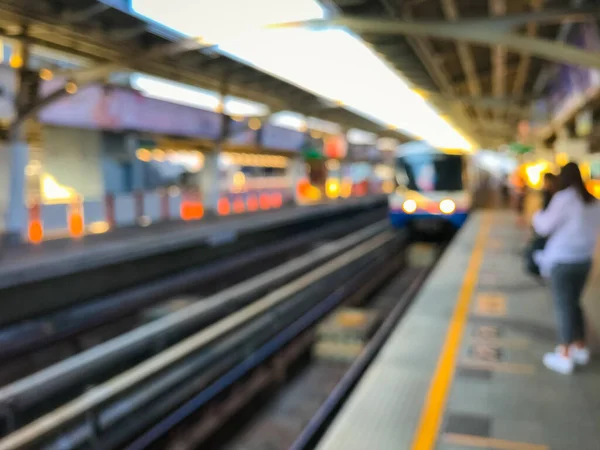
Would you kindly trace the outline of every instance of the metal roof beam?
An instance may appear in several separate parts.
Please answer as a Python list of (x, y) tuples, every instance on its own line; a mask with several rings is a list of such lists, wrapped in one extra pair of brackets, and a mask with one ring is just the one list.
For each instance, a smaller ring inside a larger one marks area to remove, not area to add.
[[(522, 95), (529, 70), (531, 59), (528, 54), (521, 54), (520, 61), (517, 71), (512, 91), (515, 95), (519, 96)], [(533, 38), (537, 35), (537, 24), (532, 22), (526, 25), (526, 35)], [(542, 8), (544, 0), (530, 0), (531, 8), (535, 11), (540, 11)]]
[[(492, 60), (493, 74), (494, 72), (492, 87), (493, 95), (497, 98), (501, 98), (505, 96), (506, 92), (506, 66), (507, 52), (504, 46), (499, 45), (492, 49)], [(495, 17), (501, 17), (506, 16), (506, 0), (489, 0), (489, 7), (491, 14)], [(495, 112), (496, 118), (502, 114), (497, 109)]]
[[(498, 15), (494, 17), (463, 18), (458, 21), (458, 13), (454, 6), (454, 13), (449, 14), (445, 11), (447, 16), (456, 15), (456, 23), (452, 24), (450, 28), (464, 28), (486, 30), (496, 33), (503, 32), (508, 32), (515, 28), (525, 26), (530, 23), (544, 24), (561, 23), (567, 21), (571, 23), (586, 21), (592, 18), (600, 17), (600, 7), (596, 6), (581, 6), (581, 2), (577, 5), (573, 5), (562, 8), (547, 9), (517, 14), (503, 15)], [(449, 27), (448, 21), (432, 20), (418, 22), (421, 25), (428, 25), (432, 27)], [(385, 5), (390, 5), (389, 0), (378, 0)], [(442, 0), (442, 5), (446, 8), (446, 0)], [(393, 7), (385, 6), (386, 11)], [(366, 18), (363, 20), (371, 20), (371, 18)], [(319, 22), (319, 20), (315, 20), (312, 22)], [(397, 17), (397, 15), (392, 15), (392, 17)]]
[(499, 32), (478, 27), (469, 28), (455, 23), (435, 24), (382, 19), (372, 19), (341, 17), (330, 20), (315, 20), (303, 22), (307, 25), (326, 26), (340, 26), (347, 27), (359, 33), (367, 33), (387, 35), (399, 34), (412, 36), (431, 37), (474, 43), (482, 45), (494, 46), (501, 45), (513, 51), (530, 54), (551, 61), (592, 68), (600, 69), (600, 54), (584, 50), (571, 45), (543, 39), (528, 37), (514, 33)]
[(107, 35), (109, 39), (117, 41), (121, 41), (134, 39), (138, 37), (148, 30), (146, 24), (141, 24), (134, 27), (129, 28), (125, 28), (113, 29), (107, 32)]
[[(452, 95), (456, 92), (443, 68), (441, 59), (437, 57), (429, 41), (425, 38), (406, 36), (407, 41), (421, 61), (433, 80), (445, 94)], [(450, 105), (450, 109), (445, 112), (452, 113), (455, 125), (474, 138), (478, 138), (474, 133), (470, 126), (470, 122), (467, 117), (465, 110), (452, 104), (446, 104), (442, 105), (435, 105), (443, 107), (441, 109), (446, 110)], [(390, 17), (396, 18), (399, 16), (399, 12), (395, 6), (390, 3), (390, 0), (379, 0), (382, 5)], [(412, 14), (410, 6), (407, 2), (402, 11), (402, 15), (410, 21)]]
[[(474, 60), (471, 52), (466, 42), (457, 42), (457, 49), (461, 66), (465, 75), (471, 96), (477, 96), (481, 95), (481, 85), (477, 76), (477, 72)], [(442, 0), (442, 7), (446, 18), (450, 21), (455, 23), (459, 23), (459, 16), (455, 1), (453, 0)], [(481, 110), (477, 113), (481, 115)]]
[(515, 28), (525, 26), (530, 23), (545, 24), (559, 23), (567, 20), (573, 23), (579, 21), (583, 21), (587, 20), (591, 17), (596, 17), (600, 16), (600, 8), (593, 6), (570, 6), (563, 8), (558, 8), (539, 10), (516, 14), (506, 15), (506, 3), (496, 0), (490, 0), (490, 10), (493, 14), (493, 17), (488, 17), (461, 19), (460, 25), (472, 28), (477, 27), (485, 29), (492, 29), (497, 32), (502, 31), (507, 32)]
[(201, 41), (195, 38), (191, 38), (175, 42), (171, 42), (154, 47), (144, 52), (129, 55), (129, 57), (123, 56), (123, 64), (110, 62), (100, 64), (90, 68), (74, 70), (62, 71), (59, 74), (79, 83), (84, 83), (103, 80), (113, 72), (124, 69), (135, 67), (140, 61), (144, 61), (148, 59), (156, 59), (162, 57), (171, 57), (179, 53), (204, 49), (210, 49), (214, 46), (208, 46)]
[(111, 6), (103, 3), (97, 3), (86, 8), (78, 10), (66, 10), (61, 14), (62, 20), (68, 23), (73, 24), (84, 22), (91, 19), (107, 10), (111, 8)]
[[(470, 105), (486, 108), (505, 109), (509, 109), (513, 107), (524, 109), (523, 105), (528, 105), (528, 101), (524, 103), (522, 99), (512, 96), (499, 97), (491, 96), (480, 96), (476, 97), (465, 95), (446, 96), (431, 92), (430, 97), (441, 97), (447, 99), (447, 100), (463, 102)], [(423, 94), (428, 97), (427, 93)]]

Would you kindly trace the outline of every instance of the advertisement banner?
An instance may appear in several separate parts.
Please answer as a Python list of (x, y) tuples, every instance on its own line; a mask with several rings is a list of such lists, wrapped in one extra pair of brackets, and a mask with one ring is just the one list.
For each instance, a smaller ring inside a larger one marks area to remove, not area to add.
[(275, 150), (300, 151), (304, 141), (304, 133), (299, 131), (276, 126), (266, 123), (262, 130), (261, 143), (262, 147)]
[[(75, 95), (66, 96), (44, 108), (40, 113), (38, 119), (44, 124), (87, 129), (101, 129), (119, 131), (132, 130), (171, 135), (201, 138), (214, 140), (219, 137), (222, 124), (220, 114), (213, 112), (145, 97), (136, 91), (121, 88), (92, 85), (79, 90)], [(56, 88), (47, 83), (41, 91), (51, 91)]]
[(378, 161), (382, 159), (382, 155), (378, 148), (374, 145), (364, 144), (348, 144), (348, 155), (350, 159), (357, 161)]
[(227, 140), (228, 144), (244, 146), (254, 146), (258, 144), (257, 139), (257, 130), (254, 130), (249, 127), (250, 118), (245, 118), (242, 120), (237, 121), (232, 119), (229, 125), (229, 136)]
[[(559, 120), (571, 113), (583, 104), (600, 88), (600, 71), (584, 67), (564, 65), (560, 65), (549, 90), (549, 100), (552, 118)], [(582, 23), (573, 26), (567, 38), (568, 44), (591, 51), (600, 51), (600, 40), (595, 23)]]

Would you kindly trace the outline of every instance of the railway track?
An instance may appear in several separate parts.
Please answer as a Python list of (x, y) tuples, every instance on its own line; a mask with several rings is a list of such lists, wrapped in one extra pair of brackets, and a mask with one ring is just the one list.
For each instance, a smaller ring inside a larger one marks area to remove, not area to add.
[(243, 281), (284, 263), (309, 251), (314, 244), (335, 240), (383, 217), (384, 211), (380, 209), (362, 215), (346, 214), (333, 218), (325, 227), (315, 223), (308, 224), (303, 231), (295, 228), (284, 238), (264, 246), (258, 246), (226, 258), (218, 258), (208, 263), (173, 274), (106, 296), (90, 300), (82, 304), (16, 325), (0, 329), (0, 387), (8, 384), (117, 336), (157, 318), (214, 294), (226, 287)]
[[(277, 267), (259, 276), (228, 289), (120, 336), (10, 385), (0, 389), (0, 402), (4, 416), (6, 427), (17, 431), (1, 441), (0, 448), (14, 436), (54, 415), (66, 406), (83, 398), (87, 398), (110, 381), (110, 377), (116, 378), (131, 371), (130, 367), (138, 363), (142, 367), (147, 361), (147, 354), (142, 359), (135, 359), (150, 348), (155, 351), (157, 341), (161, 342), (165, 351), (150, 357), (151, 361), (169, 351), (198, 334), (209, 330), (259, 302), (258, 296), (268, 296), (270, 292), (277, 292), (289, 285), (291, 280), (307, 276), (314, 267), (332, 260), (336, 261), (357, 245), (361, 246), (373, 239), (387, 227), (380, 222), (316, 249), (291, 261), (283, 267)], [(228, 345), (243, 342), (247, 333), (251, 334), (259, 330), (263, 339), (274, 330), (264, 326), (264, 317), (253, 321), (231, 336), (225, 336), (225, 341), (213, 345), (207, 358), (206, 352), (185, 361), (184, 367), (175, 367), (163, 378), (163, 382), (181, 377), (187, 370), (200, 364), (207, 364)], [(105, 417), (111, 417), (123, 407), (123, 401), (112, 404), (103, 401)], [(83, 384), (100, 384), (78, 398), (77, 390), (73, 390), (74, 382), (79, 389)], [(141, 388), (139, 395), (150, 395), (159, 383), (154, 383), (150, 390), (147, 386)], [(89, 428), (89, 421), (85, 418), (83, 428), (75, 426), (75, 434)], [(281, 306), (286, 314), (292, 312), (286, 310), (291, 303), (285, 303)], [(296, 299), (296, 308), (303, 304), (300, 299)], [(92, 382), (101, 373), (101, 377), (97, 383)], [(65, 389), (72, 395), (64, 398)], [(41, 420), (35, 419), (46, 414)], [(335, 277), (329, 281), (336, 283)]]
[[(360, 280), (365, 284), (362, 291), (349, 296), (343, 304), (363, 307), (365, 312), (376, 313), (384, 319), (370, 342), (358, 358), (352, 360), (344, 357), (337, 360), (315, 358), (314, 351), (316, 338), (314, 331), (296, 340), (279, 357), (286, 362), (285, 373), (274, 361), (248, 377), (246, 390), (241, 385), (198, 413), (185, 424), (175, 428), (161, 441), (150, 447), (138, 445), (129, 448), (155, 448), (174, 450), (205, 448), (225, 450), (282, 450), (286, 449), (303, 450), (314, 446), (376, 353), (374, 349), (382, 343), (409, 304), (439, 256), (444, 245), (429, 245), (425, 256), (411, 254), (405, 267), (401, 260), (396, 261), (396, 269), (401, 269), (401, 273), (392, 280), (393, 292), (403, 292), (397, 297), (381, 291), (381, 279), (373, 278), (370, 284), (367, 278)], [(232, 410), (235, 403), (243, 405), (227, 419), (222, 411)], [(222, 415), (222, 424), (215, 423), (215, 416)]]

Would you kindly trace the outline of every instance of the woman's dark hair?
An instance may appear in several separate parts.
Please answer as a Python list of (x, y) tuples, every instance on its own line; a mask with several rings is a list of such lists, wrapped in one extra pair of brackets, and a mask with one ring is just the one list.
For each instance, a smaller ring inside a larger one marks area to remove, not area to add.
[(549, 184), (553, 189), (557, 189), (558, 185), (558, 180), (559, 182), (558, 176), (550, 172), (546, 172), (543, 177), (545, 182)]
[(587, 189), (584, 182), (577, 164), (573, 162), (568, 162), (561, 170), (559, 177), (560, 188), (561, 190), (573, 187), (579, 194), (583, 202), (588, 204), (594, 202), (595, 198)]

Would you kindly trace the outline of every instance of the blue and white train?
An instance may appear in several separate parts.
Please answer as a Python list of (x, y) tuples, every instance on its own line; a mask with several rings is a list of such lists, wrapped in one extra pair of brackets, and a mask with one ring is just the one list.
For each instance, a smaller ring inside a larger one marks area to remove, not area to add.
[(396, 228), (410, 227), (418, 229), (437, 230), (442, 226), (449, 224), (458, 229), (465, 223), (472, 205), (472, 190), (475, 174), (469, 153), (461, 151), (454, 151), (437, 148), (423, 141), (413, 141), (399, 146), (396, 151), (396, 177), (397, 187), (393, 193), (389, 195), (389, 214), (392, 225)]

